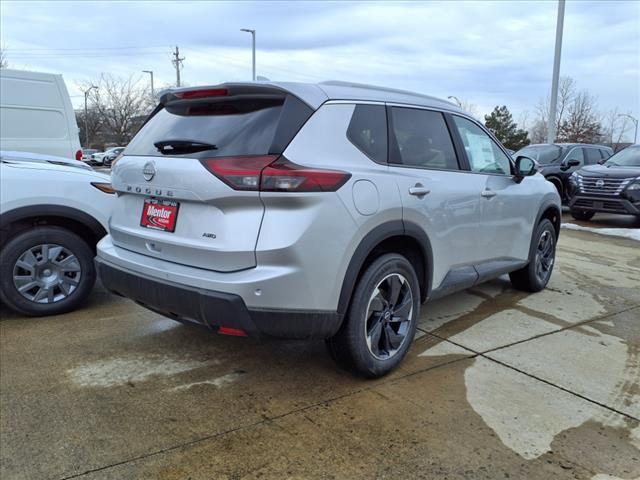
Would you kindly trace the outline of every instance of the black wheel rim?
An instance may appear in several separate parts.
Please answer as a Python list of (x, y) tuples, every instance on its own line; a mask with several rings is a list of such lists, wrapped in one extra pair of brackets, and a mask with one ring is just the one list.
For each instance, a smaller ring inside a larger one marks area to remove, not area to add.
[(387, 276), (379, 282), (373, 290), (366, 312), (365, 335), (367, 346), (371, 354), (377, 359), (386, 360), (396, 355), (405, 343), (413, 318), (413, 295), (408, 280), (400, 274), (394, 273)]
[(73, 293), (78, 287), (82, 274), (80, 262), (74, 254), (65, 247), (55, 244), (41, 244), (29, 248), (18, 257), (13, 269), (13, 283), (18, 292), (29, 301), (41, 304), (50, 304), (63, 300)]
[(555, 242), (554, 235), (549, 230), (545, 230), (541, 235), (537, 246), (535, 264), (535, 274), (538, 280), (542, 283), (546, 283), (551, 273), (554, 264), (555, 250)]

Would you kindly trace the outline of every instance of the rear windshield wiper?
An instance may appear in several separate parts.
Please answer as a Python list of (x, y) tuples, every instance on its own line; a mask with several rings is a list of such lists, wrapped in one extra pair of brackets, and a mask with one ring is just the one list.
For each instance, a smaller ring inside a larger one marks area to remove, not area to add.
[(186, 140), (175, 139), (171, 140), (166, 140), (155, 142), (154, 146), (163, 154), (193, 153), (210, 150), (216, 150), (217, 146), (213, 144), (191, 140)]

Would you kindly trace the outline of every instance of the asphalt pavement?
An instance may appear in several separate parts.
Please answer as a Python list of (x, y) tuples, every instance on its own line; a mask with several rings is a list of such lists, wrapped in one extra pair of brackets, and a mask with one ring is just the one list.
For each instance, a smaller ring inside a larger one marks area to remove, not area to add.
[[(418, 336), (403, 365), (389, 376), (375, 381), (364, 381), (334, 367), (321, 342), (257, 340), (221, 336), (173, 322), (97, 287), (86, 307), (73, 313), (46, 318), (23, 318), (3, 310), (0, 325), (0, 479), (204, 479), (311, 478), (584, 479), (603, 480), (640, 478), (640, 244), (636, 241), (586, 232), (562, 230), (555, 270), (547, 290), (534, 295), (513, 290), (505, 277), (423, 306)], [(595, 225), (634, 227), (622, 219), (597, 218)]]

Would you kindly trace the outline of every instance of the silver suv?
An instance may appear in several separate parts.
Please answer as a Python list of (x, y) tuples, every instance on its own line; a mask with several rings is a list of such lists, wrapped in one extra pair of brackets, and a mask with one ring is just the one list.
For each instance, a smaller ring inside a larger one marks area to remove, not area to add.
[(272, 83), (248, 84), (236, 83), (168, 91), (112, 170), (112, 183), (118, 194), (108, 236), (100, 242), (96, 261), (102, 282), (109, 289), (175, 320), (200, 324), (224, 334), (326, 339), (331, 356), (341, 365), (363, 376), (378, 377), (390, 371), (403, 359), (413, 340), (421, 303), (508, 273), (515, 288), (536, 292), (545, 287), (552, 272), (560, 222), (560, 199), (554, 186), (537, 173), (535, 161), (523, 156), (513, 162), (507, 152), (481, 124), (449, 102), (409, 92), (336, 82), (317, 84)]

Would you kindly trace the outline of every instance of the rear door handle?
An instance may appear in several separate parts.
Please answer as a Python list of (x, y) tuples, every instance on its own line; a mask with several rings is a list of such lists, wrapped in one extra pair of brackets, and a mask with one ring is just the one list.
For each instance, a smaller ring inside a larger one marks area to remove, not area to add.
[(415, 186), (409, 188), (409, 194), (415, 196), (421, 197), (426, 195), (430, 193), (430, 190), (420, 184), (416, 184)]
[(496, 196), (496, 192), (492, 191), (493, 190), (486, 189), (481, 192), (481, 196), (485, 198), (491, 198), (495, 196)]

